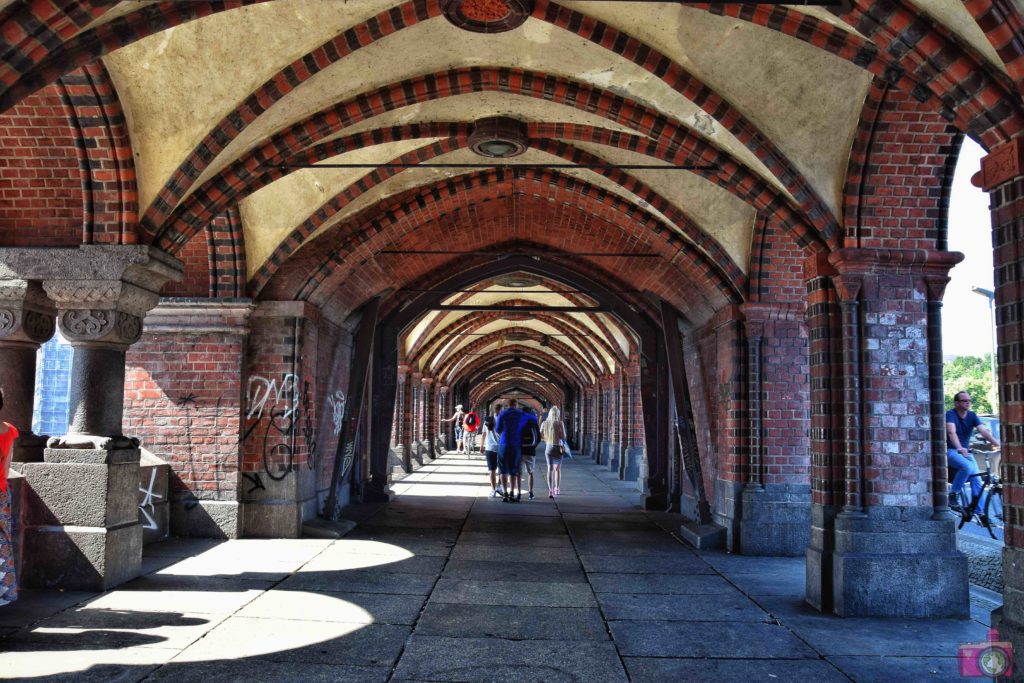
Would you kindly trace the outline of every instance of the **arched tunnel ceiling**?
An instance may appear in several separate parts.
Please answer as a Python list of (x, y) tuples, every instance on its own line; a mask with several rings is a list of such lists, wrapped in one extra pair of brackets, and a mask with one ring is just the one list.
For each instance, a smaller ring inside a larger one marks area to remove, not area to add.
[[(842, 244), (844, 193), (853, 145), (872, 80), (885, 77), (936, 109), (953, 101), (950, 118), (964, 131), (987, 114), (993, 94), (1014, 92), (1012, 75), (964, 3), (952, 0), (854, 0), (837, 8), (570, 0), (262, 0), (106, 3), (68, 0), (44, 27), (53, 40), (30, 35), (6, 46), (0, 90), (16, 87), (24, 66), (29, 87), (101, 55), (129, 124), (144, 239), (175, 253), (230, 207), (238, 206), (249, 294), (259, 298), (306, 299), (339, 321), (382, 292), (405, 294), (440, 283), (449, 274), (528, 253), (601, 283), (628, 309), (655, 312), (654, 297), (664, 298), (698, 326), (724, 306), (745, 301), (755, 233), (771, 220), (804, 250), (831, 250)], [(511, 291), (496, 278), (483, 277), (446, 297), (443, 304), (484, 307), (469, 311), (424, 311), (401, 341), (405, 362), (448, 383), (479, 370), (472, 358), (537, 357), (567, 383), (589, 381), (629, 362), (639, 350), (636, 332), (610, 311), (543, 311), (544, 307), (594, 306), (596, 300), (556, 276)], [(497, 116), (516, 121), (526, 152), (498, 163), (470, 148), (480, 121)], [(33, 17), (32, 2), (0, 0), (4, 21)], [(487, 32), (469, 32), (444, 15), (460, 4), (465, 17), (489, 23)], [(517, 4), (527, 8), (522, 24), (504, 31), (502, 14)], [(483, 310), (496, 305), (537, 307), (530, 313)], [(494, 168), (502, 162), (532, 164), (530, 170)]]

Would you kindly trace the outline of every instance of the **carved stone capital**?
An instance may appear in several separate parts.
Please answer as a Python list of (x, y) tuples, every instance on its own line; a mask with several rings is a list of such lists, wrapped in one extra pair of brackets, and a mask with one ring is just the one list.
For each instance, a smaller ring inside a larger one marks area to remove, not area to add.
[(72, 343), (95, 342), (117, 345), (131, 345), (142, 336), (142, 318), (122, 311), (107, 309), (67, 309), (60, 312), (58, 319), (61, 332), (65, 338)]
[(0, 342), (12, 342), (36, 344), (44, 343), (52, 337), (55, 331), (54, 310), (46, 298), (39, 283), (22, 280), (0, 280)]

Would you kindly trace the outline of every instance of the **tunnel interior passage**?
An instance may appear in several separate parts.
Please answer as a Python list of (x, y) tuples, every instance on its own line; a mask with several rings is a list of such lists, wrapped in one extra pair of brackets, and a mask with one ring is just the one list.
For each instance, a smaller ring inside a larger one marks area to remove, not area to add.
[[(991, 152), (975, 182), (992, 194), (1007, 517), (1007, 567), (1019, 562), (1024, 451), (1019, 250), (1024, 174), (1024, 18), (1009, 0), (854, 0), (824, 7), (748, 3), (568, 2), (553, 0), (246, 0), (174, 2), (0, 0), (0, 376), (6, 420), (17, 427), (15, 505), (24, 585), (104, 590), (140, 574), (142, 543), (167, 536), (299, 537), (318, 516), (336, 520), (347, 504), (389, 499), (393, 480), (453, 447), (448, 419), (458, 404), (478, 410), (510, 397), (563, 408), (572, 446), (639, 493), (647, 509), (680, 512), (686, 539), (743, 553), (805, 557), (807, 603), (844, 616), (967, 616), (967, 570), (947, 503), (940, 308), (949, 272), (962, 257), (948, 250), (946, 208), (959, 144), (969, 134)], [(32, 434), (37, 349), (58, 330), (73, 349), (66, 425)], [(1024, 607), (1015, 584), (1003, 618), (1024, 657)]]

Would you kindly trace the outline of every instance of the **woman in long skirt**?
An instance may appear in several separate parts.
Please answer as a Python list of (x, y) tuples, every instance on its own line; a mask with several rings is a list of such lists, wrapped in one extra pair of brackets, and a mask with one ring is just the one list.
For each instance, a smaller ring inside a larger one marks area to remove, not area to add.
[[(17, 600), (17, 583), (15, 571), (13, 550), (13, 516), (8, 481), (14, 440), (18, 438), (18, 430), (7, 422), (0, 422), (0, 607)], [(0, 390), (0, 411), (3, 407), (3, 394)]]

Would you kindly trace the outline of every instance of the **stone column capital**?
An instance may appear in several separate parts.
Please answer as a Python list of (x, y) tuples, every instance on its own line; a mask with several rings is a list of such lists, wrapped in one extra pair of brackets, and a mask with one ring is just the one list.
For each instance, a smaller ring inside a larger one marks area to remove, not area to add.
[(49, 340), (55, 332), (54, 307), (47, 299), (39, 283), (20, 279), (0, 280), (0, 344), (28, 344), (37, 346)]
[(433, 378), (429, 377), (422, 377), (421, 381), (424, 386), (428, 386), (428, 387), (433, 384), (435, 380)]

